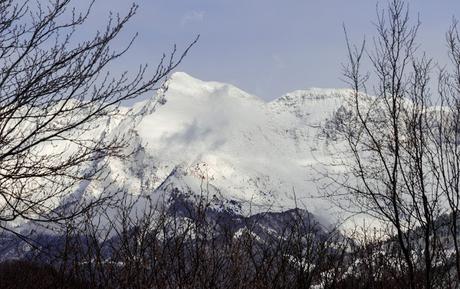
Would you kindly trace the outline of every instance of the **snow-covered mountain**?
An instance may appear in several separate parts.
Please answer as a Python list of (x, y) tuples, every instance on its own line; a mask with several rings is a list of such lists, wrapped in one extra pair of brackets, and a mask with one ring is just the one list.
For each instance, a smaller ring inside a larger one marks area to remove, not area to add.
[[(233, 204), (233, 209), (245, 214), (263, 211), (283, 211), (297, 206), (305, 208), (323, 221), (334, 221), (338, 212), (329, 201), (322, 199), (318, 184), (322, 164), (329, 162), (328, 142), (323, 135), (323, 126), (343, 103), (349, 91), (329, 89), (312, 89), (295, 91), (270, 102), (265, 101), (228, 84), (201, 81), (181, 72), (172, 75), (163, 89), (150, 99), (137, 103), (130, 108), (122, 108), (118, 117), (100, 122), (98, 133), (129, 136), (132, 156), (126, 160), (111, 160), (109, 166), (111, 182), (133, 195), (146, 194), (159, 199), (173, 191), (180, 191), (199, 195), (204, 193), (229, 205)], [(99, 194), (102, 184), (91, 183), (84, 186), (86, 193)]]

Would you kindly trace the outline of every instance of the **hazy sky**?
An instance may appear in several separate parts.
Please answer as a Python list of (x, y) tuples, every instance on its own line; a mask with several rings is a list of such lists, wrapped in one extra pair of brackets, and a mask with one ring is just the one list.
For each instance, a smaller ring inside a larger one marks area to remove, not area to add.
[[(168, 51), (176, 42), (180, 50), (197, 35), (201, 33), (201, 39), (178, 69), (204, 80), (213, 80), (231, 83), (249, 92), (266, 99), (273, 99), (289, 91), (310, 87), (343, 87), (347, 86), (340, 80), (341, 65), (346, 55), (342, 24), (345, 23), (352, 39), (359, 41), (364, 35), (371, 36), (373, 32), (372, 22), (375, 17), (377, 1), (371, 0), (190, 0), (137, 0), (140, 9), (121, 38), (121, 43), (135, 32), (139, 32), (139, 36), (131, 51), (113, 69), (120, 70), (136, 68), (136, 64), (147, 62), (153, 65), (157, 62), (162, 53)], [(427, 52), (436, 56), (443, 64), (446, 60), (444, 39), (446, 30), (455, 14), (460, 18), (460, 0), (419, 0), (410, 2), (412, 15), (416, 17), (418, 13), (422, 22), (419, 41)], [(132, 2), (128, 0), (98, 0), (91, 21), (95, 24), (100, 24), (107, 19), (108, 11), (124, 13)], [(386, 2), (380, 1), (382, 7)]]

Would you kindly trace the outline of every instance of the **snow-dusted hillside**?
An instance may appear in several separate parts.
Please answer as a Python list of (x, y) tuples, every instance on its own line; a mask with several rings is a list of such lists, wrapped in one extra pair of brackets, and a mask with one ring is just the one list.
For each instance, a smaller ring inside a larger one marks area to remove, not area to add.
[[(167, 82), (166, 88), (150, 99), (137, 103), (130, 109), (123, 109), (120, 116), (110, 122), (105, 134), (130, 134), (130, 149), (134, 151), (132, 157), (124, 161), (110, 160), (110, 175), (116, 186), (124, 188), (131, 194), (148, 194), (161, 199), (173, 189), (196, 194), (209, 194), (228, 203), (237, 204), (237, 209), (246, 214), (269, 210), (276, 211), (288, 209), (295, 206), (304, 207), (316, 216), (333, 221), (337, 210), (326, 200), (320, 199), (317, 180), (320, 175), (316, 172), (329, 158), (326, 141), (321, 134), (323, 125), (344, 101), (348, 91), (318, 89), (300, 90), (285, 95), (271, 102), (266, 102), (231, 85), (214, 82), (203, 82), (184, 73), (174, 73)], [(95, 183), (85, 186), (87, 193), (98, 194), (101, 186)], [(106, 127), (108, 122), (104, 120), (99, 126)]]

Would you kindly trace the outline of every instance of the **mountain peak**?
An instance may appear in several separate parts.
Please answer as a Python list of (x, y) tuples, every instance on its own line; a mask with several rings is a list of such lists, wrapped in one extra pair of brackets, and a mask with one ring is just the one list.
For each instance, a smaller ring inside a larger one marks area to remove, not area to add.
[(258, 97), (250, 94), (230, 84), (212, 81), (206, 81), (200, 80), (184, 72), (175, 72), (170, 77), (165, 86), (168, 88), (167, 97), (178, 97), (184, 97), (203, 100), (209, 98), (221, 98), (239, 100), (244, 100), (261, 102), (265, 102)]
[(175, 72), (171, 74), (168, 80), (168, 83), (175, 83), (173, 84), (179, 83), (184, 85), (189, 84), (193, 85), (191, 86), (199, 85), (203, 85), (205, 82), (190, 75), (190, 74), (183, 72)]

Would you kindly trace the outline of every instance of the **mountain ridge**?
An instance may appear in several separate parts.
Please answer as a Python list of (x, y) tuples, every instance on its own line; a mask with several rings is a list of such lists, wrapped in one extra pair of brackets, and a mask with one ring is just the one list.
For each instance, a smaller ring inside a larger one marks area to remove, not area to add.
[(183, 172), (194, 176), (199, 180), (205, 175), (205, 179), (221, 190), (225, 197), (243, 203), (250, 203), (252, 207), (269, 208), (273, 210), (293, 207), (295, 202), (308, 208), (312, 213), (330, 217), (330, 204), (319, 198), (314, 179), (318, 177), (310, 170), (311, 166), (318, 164), (317, 157), (321, 159), (327, 154), (325, 145), (319, 138), (322, 124), (330, 118), (338, 107), (342, 105), (348, 91), (344, 89), (320, 89), (316, 88), (295, 91), (268, 102), (228, 84), (202, 81), (182, 72), (175, 72), (154, 98), (134, 105), (136, 111), (147, 111), (132, 126), (140, 145), (145, 149), (145, 153), (150, 156), (155, 164), (157, 180), (164, 180), (176, 167), (181, 167)]
[[(122, 136), (127, 139), (126, 158), (107, 158), (103, 174), (107, 177), (102, 180), (85, 181), (77, 185), (70, 196), (56, 202), (65, 208), (67, 200), (89, 199), (106, 194), (114, 194), (147, 197), (160, 203), (167, 201), (172, 192), (180, 191), (185, 194), (199, 196), (203, 194), (213, 196), (220, 200), (215, 204), (231, 204), (236, 213), (247, 215), (270, 211), (279, 212), (298, 207), (306, 209), (324, 224), (338, 222), (344, 213), (330, 203), (321, 192), (321, 172), (328, 173), (325, 164), (331, 161), (328, 141), (322, 129), (343, 103), (349, 91), (341, 89), (320, 89), (298, 90), (268, 102), (228, 84), (198, 80), (185, 73), (174, 73), (153, 97), (134, 104), (130, 107), (120, 107), (117, 114), (102, 118), (93, 124), (84, 137), (104, 140)], [(99, 166), (98, 162), (80, 170), (90, 171)], [(14, 226), (21, 225), (19, 220)], [(168, 189), (164, 189), (167, 182)]]

